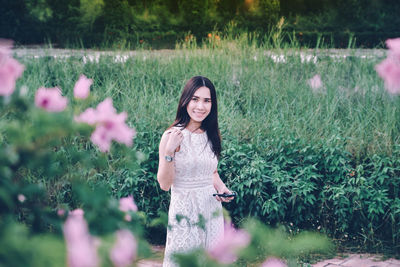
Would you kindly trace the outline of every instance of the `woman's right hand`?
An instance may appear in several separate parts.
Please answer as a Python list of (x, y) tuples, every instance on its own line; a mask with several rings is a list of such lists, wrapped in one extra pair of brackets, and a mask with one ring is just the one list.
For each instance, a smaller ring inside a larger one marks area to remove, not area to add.
[(176, 152), (174, 151), (179, 151), (178, 147), (179, 147), (183, 139), (183, 135), (181, 131), (178, 129), (174, 128), (169, 131), (168, 132), (168, 142), (167, 142), (165, 150), (166, 154), (171, 155), (172, 155)]

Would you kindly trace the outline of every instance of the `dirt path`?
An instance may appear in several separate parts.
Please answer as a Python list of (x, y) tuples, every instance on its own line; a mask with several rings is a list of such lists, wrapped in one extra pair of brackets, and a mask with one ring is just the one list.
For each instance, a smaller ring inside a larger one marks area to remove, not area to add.
[[(334, 258), (325, 260), (311, 265), (313, 267), (400, 267), (400, 260), (394, 259), (392, 258), (388, 259), (384, 259), (382, 255), (370, 254), (346, 254), (342, 257), (338, 256)], [(153, 246), (152, 249), (159, 259), (155, 260), (143, 260), (138, 263), (137, 267), (162, 267), (162, 257), (164, 250), (164, 246)]]
[(378, 255), (368, 254), (350, 254), (345, 257), (339, 259), (339, 257), (322, 261), (312, 265), (314, 267), (400, 267), (400, 260), (392, 259), (394, 258), (388, 259), (382, 259), (382, 256)]

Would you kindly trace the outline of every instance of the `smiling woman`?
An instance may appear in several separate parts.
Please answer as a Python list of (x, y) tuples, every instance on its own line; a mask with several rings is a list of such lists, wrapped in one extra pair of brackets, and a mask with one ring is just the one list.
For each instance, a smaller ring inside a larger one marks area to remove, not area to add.
[[(221, 149), (221, 141), (218, 124), (217, 100), (214, 86), (208, 78), (197, 76), (190, 79), (184, 87), (178, 106), (175, 122), (166, 130), (161, 139), (159, 150), (159, 166), (157, 178), (161, 188), (166, 191), (171, 188), (171, 198), (168, 219), (167, 241), (163, 266), (175, 266), (172, 256), (175, 253), (185, 253), (197, 248), (204, 248), (208, 249), (214, 246), (224, 231), (221, 202), (230, 202), (233, 197), (212, 197), (215, 192), (232, 194), (219, 177), (217, 167)], [(200, 225), (200, 221), (205, 222)]]
[(207, 87), (204, 86), (197, 89), (188, 105), (187, 106), (187, 111), (188, 115), (192, 118), (193, 122), (192, 124), (194, 123), (199, 124), (199, 129), (201, 124), (201, 123), (209, 114), (211, 110), (212, 104), (211, 100), (210, 91)]

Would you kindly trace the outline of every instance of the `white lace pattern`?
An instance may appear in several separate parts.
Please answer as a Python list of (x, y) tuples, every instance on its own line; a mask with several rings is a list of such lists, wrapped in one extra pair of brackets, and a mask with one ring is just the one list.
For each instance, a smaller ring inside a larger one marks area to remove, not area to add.
[[(171, 187), (171, 198), (168, 216), (168, 221), (167, 238), (164, 258), (163, 267), (177, 266), (173, 261), (171, 257), (173, 253), (183, 253), (201, 247), (208, 249), (216, 242), (219, 235), (223, 234), (223, 228), (222, 205), (211, 195), (217, 191), (214, 189), (212, 180), (213, 174), (217, 167), (218, 161), (211, 149), (211, 143), (208, 141), (206, 133), (196, 134), (184, 129), (182, 131), (184, 138), (180, 146), (180, 151), (175, 153), (175, 176), (174, 181)], [(176, 215), (181, 215), (182, 219), (178, 222)], [(201, 220), (204, 219), (204, 225), (197, 224)]]

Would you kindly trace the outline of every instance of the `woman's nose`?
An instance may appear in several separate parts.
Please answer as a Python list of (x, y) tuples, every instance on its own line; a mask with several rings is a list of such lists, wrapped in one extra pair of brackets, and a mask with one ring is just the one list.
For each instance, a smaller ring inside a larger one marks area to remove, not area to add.
[(204, 104), (203, 101), (198, 101), (197, 106), (198, 109), (203, 109), (204, 108)]

